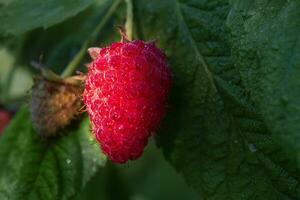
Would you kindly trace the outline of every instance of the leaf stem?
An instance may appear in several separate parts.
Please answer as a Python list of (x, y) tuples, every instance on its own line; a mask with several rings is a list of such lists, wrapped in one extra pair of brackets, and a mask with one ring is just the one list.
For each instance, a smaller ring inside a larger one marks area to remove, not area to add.
[(125, 0), (127, 8), (127, 13), (125, 26), (127, 38), (131, 41), (132, 40), (133, 32), (133, 7), (132, 0)]
[(80, 50), (79, 51), (69, 63), (61, 75), (62, 77), (66, 77), (71, 75), (75, 70), (78, 66), (83, 58), (84, 58), (87, 48), (95, 41), (99, 33), (107, 22), (111, 17), (118, 6), (122, 1), (123, 0), (116, 0), (109, 9), (108, 11), (99, 23), (95, 29), (90, 35), (86, 41), (83, 44)]

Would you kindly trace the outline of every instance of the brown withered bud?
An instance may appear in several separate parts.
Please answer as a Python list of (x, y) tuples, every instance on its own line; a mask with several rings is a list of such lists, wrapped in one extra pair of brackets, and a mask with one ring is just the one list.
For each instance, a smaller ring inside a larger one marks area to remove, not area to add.
[(57, 80), (51, 80), (47, 79), (43, 76), (39, 75), (34, 80), (34, 84), (32, 90), (30, 102), (30, 106), (31, 116), (36, 131), (43, 137), (57, 136), (60, 131), (59, 130), (69, 125), (72, 120), (76, 118), (81, 114), (80, 110), (83, 106), (82, 102), (83, 82), (78, 76), (70, 77), (65, 79)]

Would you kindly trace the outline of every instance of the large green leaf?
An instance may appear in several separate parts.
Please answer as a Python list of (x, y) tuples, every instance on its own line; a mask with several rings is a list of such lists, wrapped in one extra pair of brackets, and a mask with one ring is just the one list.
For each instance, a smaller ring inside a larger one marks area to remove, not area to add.
[(243, 82), (249, 94), (263, 114), (264, 120), (272, 132), (279, 136), (280, 141), (292, 158), (298, 160), (298, 168), (300, 165), (300, 78), (300, 1), (296, 0), (287, 1), (283, 0), (273, 1), (258, 1), (246, 0), (244, 1), (232, 1), (233, 7), (227, 21), (232, 33), (233, 53), (236, 59)]
[(90, 5), (96, 1), (94, 0), (46, 0), (42, 1), (36, 0), (15, 0), (5, 1), (1, 0), (0, 3), (0, 33), (9, 34), (19, 34), (24, 32), (38, 27), (42, 27), (46, 28), (50, 26), (65, 20), (70, 17), (75, 15), (86, 8)]
[(16, 199), (41, 199), (45, 200), (62, 199), (70, 199), (81, 190), (86, 183), (97, 170), (101, 166), (105, 165), (105, 157), (101, 152), (97, 144), (94, 140), (89, 131), (89, 121), (85, 118), (79, 127), (69, 131), (64, 136), (49, 140), (44, 140), (33, 130), (32, 125), (27, 108), (22, 108), (1, 137), (0, 142), (0, 199), (8, 199), (12, 200)]
[[(251, 200), (300, 199), (299, 179), (299, 171), (294, 160), (289, 159), (281, 145), (276, 142), (275, 135), (270, 128), (271, 124), (261, 114), (261, 109), (251, 97), (248, 89), (240, 77), (239, 66), (231, 56), (231, 48), (227, 38), (229, 34), (225, 22), (231, 8), (227, 0), (155, 0), (151, 1), (141, 0), (135, 2), (136, 15), (135, 20), (141, 37), (148, 40), (157, 39), (159, 46), (166, 50), (174, 76), (173, 81), (173, 89), (170, 99), (169, 111), (161, 132), (157, 136), (157, 144), (162, 147), (165, 156), (186, 179), (189, 184), (196, 189), (204, 199), (213, 200), (233, 199), (237, 200), (246, 199)], [(260, 7), (260, 11), (264, 12), (265, 7)], [(273, 62), (277, 62), (275, 57)]]

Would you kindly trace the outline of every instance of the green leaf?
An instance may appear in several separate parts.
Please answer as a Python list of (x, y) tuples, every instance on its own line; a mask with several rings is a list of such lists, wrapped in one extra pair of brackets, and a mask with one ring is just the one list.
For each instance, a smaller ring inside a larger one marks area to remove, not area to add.
[(11, 34), (16, 35), (33, 29), (38, 27), (42, 27), (46, 28), (55, 24), (63, 21), (68, 18), (73, 16), (82, 11), (96, 1), (94, 0), (45, 0), (42, 2), (38, 0), (11, 0), (9, 1), (0, 1), (0, 21), (1, 25), (0, 29), (0, 33), (7, 34)]
[(239, 71), (243, 82), (249, 94), (263, 115), (263, 118), (272, 132), (278, 136), (279, 141), (287, 150), (291, 158), (298, 161), (298, 167), (300, 167), (300, 92), (300, 81), (299, 77), (300, 71), (300, 1), (295, 0), (287, 1), (282, 0), (274, 1), (247, 1), (232, 1), (233, 7), (227, 21), (232, 33), (233, 54), (239, 67)]
[[(157, 136), (157, 143), (162, 148), (166, 158), (178, 171), (182, 173), (189, 184), (196, 189), (202, 198), (209, 200), (240, 199), (257, 200), (275, 200), (280, 199), (295, 200), (300, 198), (299, 177), (299, 171), (296, 166), (295, 160), (289, 159), (281, 145), (276, 142), (276, 136), (270, 128), (271, 124), (265, 120), (261, 110), (249, 93), (248, 85), (245, 85), (239, 71), (239, 67), (231, 55), (231, 44), (228, 39), (230, 34), (226, 26), (226, 20), (231, 8), (228, 2), (224, 0), (167, 0), (163, 1), (157, 0), (149, 1), (141, 0), (135, 2), (135, 8), (137, 12), (135, 16), (136, 27), (140, 36), (146, 40), (158, 39), (158, 45), (166, 51), (174, 76), (172, 93), (170, 99), (169, 111), (161, 131)], [(264, 12), (263, 7), (260, 12)]]
[(95, 174), (99, 167), (104, 165), (106, 158), (101, 152), (98, 146), (92, 137), (89, 131), (89, 122), (86, 118), (80, 123), (79, 128), (68, 131), (64, 136), (49, 140), (43, 139), (33, 130), (31, 121), (29, 116), (29, 112), (27, 108), (22, 108), (15, 117), (12, 122), (1, 137), (0, 142), (0, 199), (43, 199), (47, 200), (60, 199), (70, 199), (81, 190), (94, 173)]

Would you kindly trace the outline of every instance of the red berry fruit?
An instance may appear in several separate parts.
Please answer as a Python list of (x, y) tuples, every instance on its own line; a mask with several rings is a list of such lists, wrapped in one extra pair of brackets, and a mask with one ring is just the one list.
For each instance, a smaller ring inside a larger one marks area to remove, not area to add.
[(117, 42), (108, 47), (102, 48), (92, 48), (88, 50), (94, 61), (89, 65), (85, 89), (83, 97), (92, 125), (93, 132), (100, 145), (103, 152), (115, 163), (123, 163), (129, 160), (134, 160), (140, 157), (151, 133), (157, 129), (161, 120), (165, 113), (167, 95), (171, 82), (171, 75), (169, 67), (167, 63), (165, 54), (155, 46), (153, 42), (146, 42), (139, 40), (128, 42)]
[(9, 114), (10, 113), (4, 110), (0, 110), (0, 135), (6, 126), (7, 126), (11, 119), (11, 115)]

